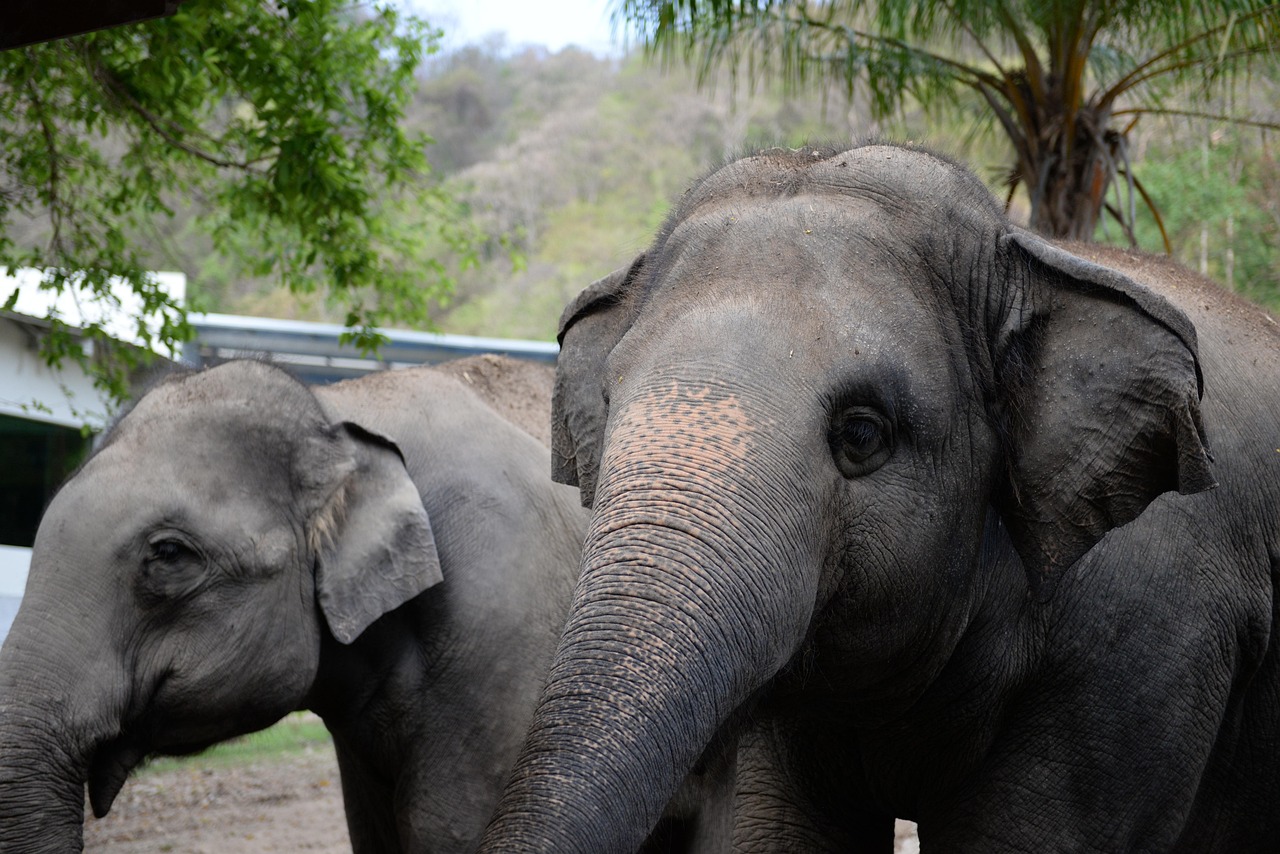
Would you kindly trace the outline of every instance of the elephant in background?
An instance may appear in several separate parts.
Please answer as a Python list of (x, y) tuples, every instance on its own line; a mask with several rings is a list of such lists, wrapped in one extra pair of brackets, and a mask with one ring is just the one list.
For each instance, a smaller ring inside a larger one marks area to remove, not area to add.
[(290, 711), (309, 707), (323, 717), (336, 745), (351, 840), (356, 852), (471, 851), (488, 820), (523, 738), (572, 595), (587, 517), (574, 490), (550, 482), (548, 438), (552, 369), (494, 357), (476, 357), (440, 367), (391, 371), (312, 390), (267, 363), (244, 361), (170, 377), (139, 400), (51, 502), (38, 531), (26, 595), (0, 656), (0, 850), (7, 852), (81, 851), (85, 783), (95, 815), (105, 815), (132, 769), (150, 754), (184, 754), (269, 725)]
[(642, 839), (680, 779), (707, 749), (731, 751), (738, 785), (728, 808), (735, 852), (892, 852), (894, 817), (916, 820), (926, 852), (1264, 852), (1280, 846), (1280, 667), (1275, 579), (1280, 576), (1280, 327), (1260, 309), (1162, 259), (1096, 246), (1059, 247), (1012, 225), (978, 179), (955, 163), (917, 147), (867, 144), (848, 149), (765, 150), (728, 163), (693, 186), (634, 264), (590, 286), (564, 311), (553, 418), (553, 471), (593, 509), (575, 601), (521, 757), (480, 849), (486, 852), (629, 852)]

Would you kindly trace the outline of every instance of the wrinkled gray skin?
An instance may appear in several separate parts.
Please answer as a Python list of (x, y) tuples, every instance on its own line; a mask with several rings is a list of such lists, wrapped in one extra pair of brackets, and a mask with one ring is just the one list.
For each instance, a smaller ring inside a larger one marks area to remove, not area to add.
[(294, 709), (313, 708), (334, 734), (352, 843), (357, 852), (470, 851), (486, 823), (520, 746), (571, 597), (586, 518), (574, 490), (550, 482), (545, 444), (551, 385), (550, 369), (485, 357), (442, 367), (389, 372), (312, 391), (271, 366), (243, 361), (169, 379), (142, 398), (51, 503), (39, 529), (26, 596), (0, 655), (0, 851), (63, 852), (81, 850), (85, 783), (96, 815), (104, 815), (132, 768), (148, 754), (188, 752), (268, 725)]
[(730, 808), (735, 851), (891, 852), (893, 817), (918, 820), (923, 849), (941, 852), (1275, 851), (1280, 841), (1280, 665), (1274, 630), (1280, 543), (1280, 331), (1262, 311), (1162, 260), (1082, 245), (1066, 252), (1010, 225), (979, 182), (958, 166), (918, 149), (869, 144), (847, 151), (767, 151), (729, 164), (688, 191), (653, 246), (629, 268), (594, 284), (565, 311), (553, 423), (556, 472), (595, 506), (575, 602), (528, 740), (482, 851), (626, 853), (641, 839), (678, 780), (708, 746), (736, 745), (737, 792)]

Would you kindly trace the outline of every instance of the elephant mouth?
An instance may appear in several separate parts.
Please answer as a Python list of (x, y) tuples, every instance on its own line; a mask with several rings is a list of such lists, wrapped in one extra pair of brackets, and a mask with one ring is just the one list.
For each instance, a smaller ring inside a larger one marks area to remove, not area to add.
[(140, 764), (146, 755), (146, 750), (121, 738), (102, 743), (94, 752), (90, 762), (87, 781), (90, 804), (96, 819), (106, 816), (132, 770)]
[[(93, 752), (89, 764), (87, 782), (90, 804), (96, 818), (102, 818), (107, 814), (129, 776), (149, 755), (186, 756), (201, 752), (220, 739), (196, 737), (187, 740), (145, 745), (135, 738), (127, 734), (102, 741)], [(150, 725), (133, 728), (137, 731), (151, 731), (154, 727)]]

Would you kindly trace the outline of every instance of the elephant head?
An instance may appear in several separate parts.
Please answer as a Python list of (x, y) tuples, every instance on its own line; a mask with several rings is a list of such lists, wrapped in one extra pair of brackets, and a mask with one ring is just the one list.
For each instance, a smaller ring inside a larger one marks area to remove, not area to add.
[(170, 378), (141, 398), (53, 499), (39, 527), (24, 601), (0, 655), (0, 849), (25, 852), (81, 850), (85, 782), (95, 814), (104, 815), (132, 769), (149, 753), (189, 753), (226, 738), (264, 727), (303, 704), (317, 671), (324, 632), (347, 644), (376, 619), (441, 580), (430, 522), (394, 443), (353, 423), (331, 423), (310, 391), (281, 371), (257, 362), (238, 362)]
[(910, 704), (948, 662), (986, 587), (981, 544), (992, 524), (1007, 528), (1037, 598), (1047, 599), (1069, 567), (1110, 529), (1132, 520), (1163, 491), (1199, 491), (1213, 485), (1199, 417), (1200, 382), (1194, 328), (1175, 308), (1123, 276), (1075, 257), (1011, 225), (976, 178), (944, 158), (912, 148), (870, 144), (849, 150), (766, 151), (729, 163), (689, 189), (649, 249), (628, 267), (590, 286), (564, 311), (553, 424), (555, 476), (577, 486), (594, 512), (576, 598), (526, 746), (488, 835), (488, 851), (633, 851), (675, 787), (712, 739), (806, 653), (826, 654), (823, 676), (841, 692), (848, 720), (891, 715)]

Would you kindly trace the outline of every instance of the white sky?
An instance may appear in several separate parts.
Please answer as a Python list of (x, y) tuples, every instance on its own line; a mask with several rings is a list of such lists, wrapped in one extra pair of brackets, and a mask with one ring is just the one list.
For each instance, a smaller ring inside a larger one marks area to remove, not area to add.
[(534, 0), (400, 0), (407, 9), (445, 31), (443, 46), (447, 49), (481, 41), (485, 36), (497, 32), (505, 33), (508, 46), (517, 47), (528, 44), (539, 44), (555, 52), (571, 44), (598, 54), (620, 52), (619, 44), (613, 38), (610, 19), (611, 5), (609, 0), (556, 0), (549, 2)]

